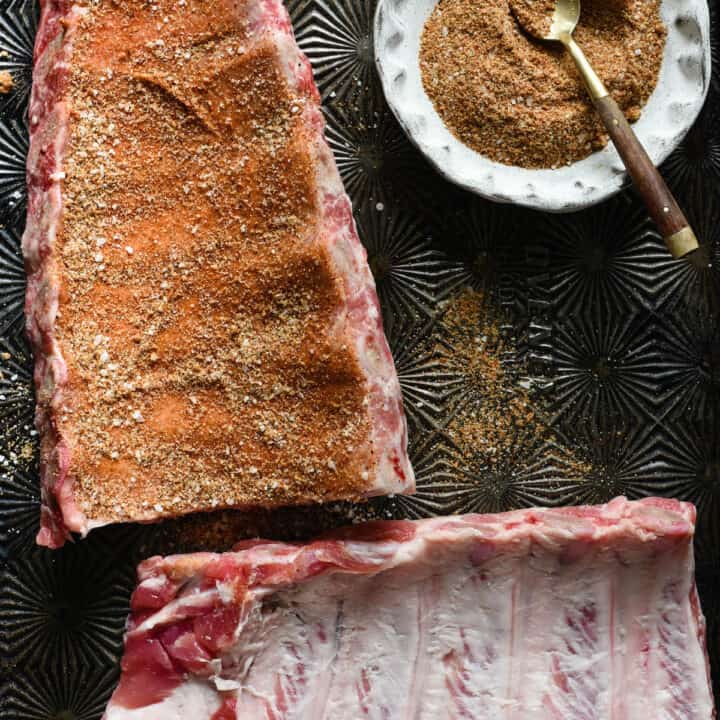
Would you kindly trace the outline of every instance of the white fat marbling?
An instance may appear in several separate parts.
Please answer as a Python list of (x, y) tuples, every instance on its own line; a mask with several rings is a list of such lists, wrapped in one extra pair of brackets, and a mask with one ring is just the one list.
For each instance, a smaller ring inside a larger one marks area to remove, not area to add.
[[(318, 206), (322, 212), (320, 225), (311, 235), (315, 242), (317, 237), (328, 250), (345, 286), (347, 309), (337, 315), (333, 332), (339, 339), (346, 338), (355, 346), (357, 357), (366, 376), (375, 418), (370, 427), (373, 455), (362, 472), (367, 478), (366, 496), (408, 492), (414, 489), (414, 474), (406, 453), (407, 430), (406, 421), (401, 409), (401, 389), (388, 345), (378, 321), (379, 314), (374, 279), (367, 263), (367, 254), (357, 235), (350, 205), (332, 153), (323, 134), (324, 121), (321, 113), (314, 103), (308, 103), (304, 109), (306, 126), (317, 130), (308, 137), (315, 157), (314, 166), (318, 188)], [(275, 30), (274, 42), (279, 52), (288, 82), (293, 86), (303, 82), (297, 72), (306, 61), (293, 37), (285, 31)], [(275, 5), (272, 15), (282, 15), (286, 12), (279, 0), (268, 0)], [(335, 215), (341, 205), (346, 212), (341, 223)], [(387, 427), (387, 418), (392, 418), (399, 427)]]
[(194, 679), (188, 679), (161, 702), (145, 707), (134, 709), (124, 708), (111, 702), (107, 709), (103, 720), (209, 720), (221, 705), (220, 697), (214, 688), (207, 682)]
[[(293, 720), (527, 720), (636, 720), (640, 718), (709, 720), (713, 710), (702, 642), (703, 620), (693, 607), (692, 513), (687, 505), (676, 511), (618, 500), (605, 507), (599, 522), (581, 513), (535, 510), (477, 518), (439, 518), (418, 523), (411, 541), (343, 542), (341, 555), (363, 572), (332, 569), (310, 578), (292, 573), (323, 557), (328, 562), (334, 555), (326, 548), (295, 548), (269, 543), (237, 552), (238, 567), (274, 567), (277, 579), (229, 602), (243, 602), (246, 610), (236, 630), (234, 646), (212, 662), (215, 686), (236, 692), (236, 717)], [(145, 623), (148, 628), (194, 615), (198, 594), (180, 597)], [(226, 600), (218, 587), (202, 594), (209, 607)], [(193, 715), (194, 720), (209, 720), (213, 711)], [(132, 720), (132, 716), (108, 716), (108, 720)], [(176, 718), (170, 714), (142, 718)]]

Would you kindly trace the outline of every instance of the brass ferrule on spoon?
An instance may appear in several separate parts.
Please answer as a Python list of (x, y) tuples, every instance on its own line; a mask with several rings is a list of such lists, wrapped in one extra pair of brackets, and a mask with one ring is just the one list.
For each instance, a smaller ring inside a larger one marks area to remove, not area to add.
[(624, 114), (609, 94), (603, 83), (572, 36), (580, 15), (580, 0), (556, 0), (550, 31), (541, 37), (522, 21), (522, 14), (514, 11), (515, 17), (525, 30), (540, 39), (561, 42), (572, 57), (584, 81), (590, 96), (626, 168), (673, 257), (680, 258), (699, 248), (696, 236), (664, 180), (632, 130)]

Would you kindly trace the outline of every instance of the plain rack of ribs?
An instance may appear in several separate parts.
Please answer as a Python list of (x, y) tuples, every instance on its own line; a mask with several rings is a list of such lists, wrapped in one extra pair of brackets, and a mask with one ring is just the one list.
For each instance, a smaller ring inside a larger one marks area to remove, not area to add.
[(703, 626), (693, 575), (694, 506), (670, 500), (648, 499), (632, 503), (620, 497), (605, 506), (556, 509), (360, 525), (303, 546), (261, 541), (242, 543), (234, 552), (152, 558), (141, 565), (127, 634), (120, 683), (106, 711), (105, 720), (167, 720), (185, 716), (197, 720), (460, 720), (708, 720), (714, 716)]
[(310, 67), (294, 41), (288, 16), (280, 0), (97, 0), (88, 4), (43, 1), (30, 112), (29, 211), (23, 246), (28, 274), (26, 312), (35, 355), (43, 494), (41, 545), (60, 546), (70, 533), (121, 520), (145, 521), (218, 507), (266, 507), (412, 491), (414, 479), (406, 454), (406, 429), (397, 377), (383, 332), (375, 288), (337, 169), (323, 135), (324, 124)]

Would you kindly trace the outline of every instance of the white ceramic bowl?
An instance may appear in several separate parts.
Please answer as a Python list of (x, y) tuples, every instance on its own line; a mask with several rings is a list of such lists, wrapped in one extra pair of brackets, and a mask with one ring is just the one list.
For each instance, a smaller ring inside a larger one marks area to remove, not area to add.
[[(546, 211), (563, 212), (584, 208), (604, 200), (619, 190), (627, 180), (622, 163), (612, 144), (576, 163), (556, 169), (529, 169), (504, 165), (491, 160), (461, 143), (446, 127), (423, 89), (419, 64), (419, 48), (422, 29), (438, 0), (380, 0), (375, 18), (375, 43), (376, 61), (388, 103), (405, 131), (441, 174), (463, 187), (495, 201), (514, 203)], [(662, 0), (660, 11), (668, 33), (658, 84), (633, 128), (655, 164), (660, 164), (680, 142), (695, 120), (702, 107), (710, 82), (709, 12), (706, 0)]]

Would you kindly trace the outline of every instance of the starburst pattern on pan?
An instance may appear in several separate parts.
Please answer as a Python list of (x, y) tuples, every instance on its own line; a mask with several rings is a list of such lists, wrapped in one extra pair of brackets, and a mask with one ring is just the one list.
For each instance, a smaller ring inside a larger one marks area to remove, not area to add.
[(433, 247), (432, 239), (427, 231), (417, 219), (405, 213), (387, 209), (379, 213), (374, 206), (365, 206), (357, 212), (358, 229), (368, 254), (368, 261), (374, 276), (384, 318), (386, 331), (390, 335), (396, 326), (426, 322), (433, 317), (438, 300), (447, 293), (460, 269), (456, 263), (452, 263), (439, 251)]
[(370, 202), (380, 211), (392, 205), (404, 203), (417, 213), (423, 213), (437, 207), (446, 191), (444, 184), (431, 170), (416, 148), (412, 146), (384, 102), (367, 97), (362, 104), (333, 104), (325, 108), (327, 121), (326, 136), (335, 156), (336, 162), (347, 191), (356, 207)]
[(310, 3), (296, 0), (289, 5), (299, 45), (311, 61), (316, 81), (323, 97), (347, 99), (352, 96), (367, 92), (370, 87), (374, 90), (377, 83), (375, 73), (372, 28), (375, 0), (354, 0), (350, 2), (333, 2), (329, 0), (316, 0)]
[(68, 668), (55, 664), (52, 668), (45, 669), (33, 667), (16, 673), (9, 689), (3, 719), (8, 720), (97, 720), (101, 717), (118, 679), (118, 668)]
[(658, 399), (658, 384), (654, 374), (658, 362), (657, 349), (653, 340), (654, 324), (650, 315), (644, 314), (606, 316), (598, 312), (588, 312), (577, 316), (570, 316), (555, 324), (550, 342), (555, 372), (551, 400), (552, 411), (559, 423), (564, 426), (599, 418), (614, 419), (622, 418), (644, 422), (653, 417)]
[[(662, 434), (662, 461), (657, 473), (655, 489), (656, 494), (664, 495), (692, 502), (697, 508), (697, 521), (695, 541), (695, 553), (697, 565), (706, 572), (720, 572), (720, 468), (720, 418), (716, 417), (710, 419), (693, 422), (684, 417), (666, 425)], [(703, 595), (703, 606), (707, 601), (707, 595)], [(719, 620), (715, 613), (714, 620)]]
[(40, 508), (40, 496), (37, 472), (37, 461), (34, 457), (27, 468), (17, 468), (0, 471), (0, 560), (15, 557), (27, 552), (34, 547), (35, 536), (39, 528)]
[(656, 305), (666, 312), (694, 313), (699, 318), (717, 315), (720, 311), (720, 193), (714, 188), (704, 188), (692, 194), (683, 208), (690, 224), (694, 230), (700, 244), (699, 250), (678, 261), (669, 258), (655, 269)]
[(39, 4), (25, 0), (11, 0), (0, 7), (0, 71), (8, 71), (13, 79), (13, 87), (11, 92), (5, 95), (0, 95), (0, 112), (25, 113), (28, 103), (32, 80), (32, 72), (34, 41), (37, 25)]
[(628, 195), (624, 194), (603, 205), (568, 216), (544, 216), (536, 231), (537, 257), (543, 257), (539, 248), (547, 248), (547, 257), (532, 270), (546, 289), (558, 315), (583, 312), (590, 308), (603, 308), (621, 314), (638, 305), (648, 307), (653, 293), (653, 277), (655, 264), (666, 262), (667, 252), (650, 224), (644, 207)]
[(588, 472), (576, 481), (564, 484), (559, 502), (564, 505), (605, 503), (620, 495), (635, 498), (656, 494), (655, 483), (660, 460), (657, 426), (650, 422), (642, 423), (635, 421), (612, 423), (602, 417), (585, 422), (568, 424), (561, 436), (564, 445), (571, 448), (586, 461)]
[(399, 338), (393, 355), (403, 395), (404, 408), (407, 416), (411, 435), (424, 432), (437, 426), (444, 414), (448, 400), (456, 389), (457, 378), (438, 357), (434, 343), (432, 328), (428, 325), (413, 328), (411, 333)]
[(3, 632), (9, 652), (16, 662), (38, 667), (57, 661), (72, 667), (99, 667), (117, 662), (120, 652), (130, 593), (135, 581), (133, 565), (117, 562), (117, 557), (99, 552), (90, 543), (84, 542), (55, 551), (38, 550), (11, 564), (0, 592), (0, 612), (4, 619)]
[(24, 324), (23, 311), (25, 292), (26, 278), (20, 246), (20, 238), (11, 230), (0, 228), (0, 334), (19, 331)]
[(27, 130), (23, 124), (16, 120), (0, 121), (0, 220), (12, 224), (16, 222), (22, 223), (26, 205), (26, 159), (28, 148), (28, 137)]
[(711, 182), (720, 183), (720, 99), (716, 90), (711, 90), (705, 105), (695, 123), (682, 142), (664, 163), (663, 172), (674, 191), (683, 198), (697, 190), (698, 185)]
[(433, 482), (425, 484), (420, 490), (439, 501), (443, 513), (498, 512), (524, 507), (556, 505), (565, 485), (578, 483), (580, 469), (574, 457), (562, 446), (535, 427), (519, 429), (514, 439), (512, 451), (490, 461), (484, 452), (469, 454), (451, 445), (446, 455), (442, 460)]
[(291, 18), (292, 28), (299, 45), (303, 47), (300, 38), (306, 36), (308, 26), (310, 26), (313, 20), (315, 4), (316, 0), (284, 0), (285, 6)]
[(661, 462), (656, 471), (656, 483), (654, 487), (657, 493), (692, 502), (696, 505), (698, 512), (698, 532), (711, 534), (715, 551), (720, 559), (720, 476), (720, 418), (716, 417), (708, 420), (692, 422), (685, 418), (665, 426), (661, 439)]
[[(0, 430), (7, 444), (11, 434), (13, 438), (19, 434), (25, 437), (32, 429), (34, 413), (34, 401), (32, 391), (32, 357), (26, 343), (18, 337), (10, 336), (4, 338), (0, 337)], [(4, 461), (0, 460), (0, 469)]]
[(515, 209), (511, 210), (495, 203), (463, 193), (453, 196), (448, 209), (440, 215), (440, 227), (437, 232), (439, 240), (448, 256), (459, 263), (462, 271), (453, 278), (455, 286), (464, 285), (483, 292), (494, 290), (500, 285), (510, 283), (516, 286), (519, 276), (524, 275), (524, 250), (518, 241), (518, 218), (523, 213)]
[(411, 447), (411, 459), (415, 473), (417, 492), (413, 495), (398, 495), (393, 498), (380, 498), (374, 502), (380, 517), (388, 516), (398, 518), (418, 519), (447, 513), (448, 497), (452, 492), (454, 477), (448, 471), (447, 462), (444, 457), (446, 453), (446, 444), (441, 434), (435, 429), (423, 434)]
[(679, 314), (665, 317), (658, 324), (658, 344), (662, 359), (656, 370), (656, 375), (662, 386), (662, 396), (666, 398), (663, 416), (674, 418), (681, 417), (700, 419), (720, 416), (720, 316), (701, 318), (691, 314), (688, 319)]
[(0, 557), (5, 558), (32, 544), (39, 516), (39, 490), (37, 476), (37, 434), (34, 429), (34, 401), (30, 374), (32, 369), (31, 357), (25, 342), (11, 336), (7, 338), (0, 338)]

